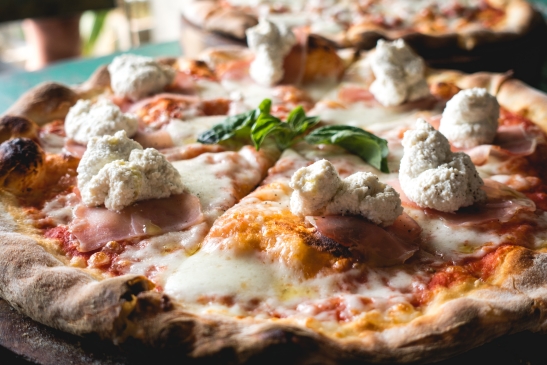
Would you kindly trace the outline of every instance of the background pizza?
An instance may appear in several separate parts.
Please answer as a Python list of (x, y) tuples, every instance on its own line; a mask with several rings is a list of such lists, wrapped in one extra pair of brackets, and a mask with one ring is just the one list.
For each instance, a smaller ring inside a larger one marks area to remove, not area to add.
[(235, 1), (202, 1), (198, 0), (183, 8), (183, 34), (182, 41), (186, 51), (191, 55), (207, 46), (245, 41), (245, 30), (257, 24), (258, 18), (263, 17), (322, 36), (332, 41), (339, 47), (357, 47), (361, 49), (372, 49), (378, 39), (393, 39), (403, 38), (422, 56), (431, 67), (454, 69), (470, 72), (486, 71), (499, 72), (514, 71), (517, 78), (537, 87), (544, 54), (543, 47), (537, 47), (547, 33), (542, 16), (527, 1), (478, 1), (474, 2), (454, 1), (345, 1), (332, 3), (328, 2), (297, 2), (267, 1), (255, 3)]

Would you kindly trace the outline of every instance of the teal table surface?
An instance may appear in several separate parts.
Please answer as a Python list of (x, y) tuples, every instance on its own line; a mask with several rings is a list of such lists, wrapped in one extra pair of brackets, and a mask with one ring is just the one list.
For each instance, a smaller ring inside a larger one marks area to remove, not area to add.
[[(53, 81), (69, 85), (74, 85), (84, 82), (99, 66), (110, 63), (112, 59), (122, 52), (118, 52), (107, 56), (92, 58), (85, 58), (57, 63), (40, 70), (32, 72), (19, 71), (15, 71), (4, 74), (0, 74), (0, 114), (4, 113), (24, 92), (37, 85), (43, 82), (49, 81)], [(126, 52), (145, 56), (179, 56), (183, 53), (181, 47), (178, 41), (168, 42), (149, 45), (129, 50)]]

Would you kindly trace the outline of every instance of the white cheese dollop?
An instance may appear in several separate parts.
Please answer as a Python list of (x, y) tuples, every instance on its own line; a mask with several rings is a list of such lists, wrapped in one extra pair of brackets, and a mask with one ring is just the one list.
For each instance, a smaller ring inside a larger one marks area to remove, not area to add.
[(379, 225), (390, 226), (403, 211), (398, 193), (390, 186), (380, 182), (377, 176), (368, 172), (358, 172), (344, 179), (340, 178), (334, 166), (328, 160), (320, 160), (309, 166), (301, 168), (294, 173), (291, 179), (290, 185), (294, 190), (291, 196), (290, 203), (291, 212), (296, 215), (304, 216), (323, 215), (360, 215)]
[(175, 76), (175, 71), (170, 67), (156, 62), (153, 58), (140, 56), (129, 54), (125, 54), (115, 58), (108, 67), (111, 79), (111, 86), (115, 95), (136, 101), (150, 94), (159, 92), (172, 82)]
[(491, 144), (494, 140), (497, 131), (500, 108), (499, 104), (494, 96), (488, 93), (486, 89), (482, 88), (473, 88), (471, 89), (463, 90), (458, 93), (447, 103), (442, 115), (439, 131), (456, 147), (461, 148), (469, 148), (484, 144)]
[(416, 129), (405, 132), (402, 142), (404, 153), (400, 166), (399, 177), (402, 189), (409, 199), (421, 207), (434, 209), (445, 212), (454, 212), (460, 208), (485, 200), (486, 194), (481, 188), (483, 182), (469, 156), (464, 153), (452, 153), (447, 138), (421, 118), (417, 120)]
[(91, 138), (77, 170), (78, 174), (78, 185), (84, 205), (97, 206), (104, 204), (107, 209), (117, 211), (138, 201), (142, 200), (167, 197), (173, 194), (181, 194), (184, 190), (179, 173), (165, 158), (162, 154), (152, 148), (143, 149), (141, 145), (127, 137), (125, 131), (119, 131), (113, 136), (107, 136)]
[(67, 137), (81, 144), (87, 144), (90, 138), (111, 135), (123, 129), (129, 137), (133, 136), (138, 130), (138, 121), (136, 116), (130, 114), (122, 113), (118, 106), (106, 99), (102, 99), (93, 105), (89, 100), (80, 99), (69, 111), (66, 117), (64, 125)]
[(255, 53), (255, 58), (250, 66), (250, 76), (258, 83), (267, 86), (271, 86), (282, 80), (284, 73), (283, 63), (285, 57), (296, 43), (296, 38), (293, 32), (287, 27), (283, 25), (278, 25), (262, 18), (257, 26), (247, 29), (246, 35), (249, 48)]
[(385, 106), (392, 106), (420, 99), (430, 95), (429, 88), (425, 80), (424, 75), (425, 67), (423, 59), (414, 53), (411, 48), (407, 46), (403, 39), (399, 39), (392, 42), (387, 42), (383, 40), (379, 40), (375, 50), (370, 56), (370, 64), (375, 77), (374, 81), (370, 87), (370, 91), (381, 104)]

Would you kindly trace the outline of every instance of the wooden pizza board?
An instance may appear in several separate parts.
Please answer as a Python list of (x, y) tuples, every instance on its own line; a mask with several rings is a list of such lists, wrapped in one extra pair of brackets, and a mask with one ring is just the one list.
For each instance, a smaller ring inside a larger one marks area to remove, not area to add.
[[(72, 335), (55, 330), (33, 321), (19, 313), (3, 300), (0, 299), (0, 343), (5, 349), (0, 348), (0, 364), (19, 365), (33, 364), (48, 365), (58, 365), (91, 364), (96, 365), (177, 364), (189, 362), (181, 361), (183, 355), (166, 354), (162, 351), (156, 351), (134, 343), (124, 348), (116, 346), (111, 343), (94, 338), (84, 338)], [(547, 335), (535, 334), (528, 332), (504, 337), (460, 355), (435, 364), (440, 365), (482, 365), (486, 364), (507, 365), (540, 365), (547, 364), (547, 353), (545, 346)], [(217, 360), (213, 364), (221, 364)]]

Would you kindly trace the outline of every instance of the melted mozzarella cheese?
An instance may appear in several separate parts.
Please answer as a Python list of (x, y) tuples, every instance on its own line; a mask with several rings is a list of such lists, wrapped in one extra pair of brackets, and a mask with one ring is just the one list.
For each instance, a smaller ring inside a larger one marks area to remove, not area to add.
[(410, 118), (414, 117), (417, 115), (415, 110), (408, 111), (402, 113), (389, 108), (377, 107), (370, 107), (362, 103), (355, 103), (347, 105), (349, 106), (344, 109), (316, 108), (313, 109), (307, 114), (312, 115), (320, 116), (321, 120), (329, 124), (338, 124), (354, 126), (366, 129), (371, 125), (379, 123), (388, 123)]
[(237, 81), (229, 80), (223, 80), (222, 83), (223, 87), (230, 92), (238, 93), (241, 97), (243, 102), (250, 110), (255, 108), (265, 99), (271, 99), (273, 104), (280, 102), (279, 98), (275, 95), (275, 89), (271, 87), (263, 86), (256, 84), (250, 79), (246, 79)]
[(231, 168), (238, 167), (234, 163), (229, 161), (225, 164), (217, 164), (211, 163), (210, 154), (203, 154), (193, 159), (177, 161), (173, 162), (173, 166), (178, 170), (181, 176), (183, 184), (190, 193), (198, 197), (202, 205), (203, 212), (211, 221), (219, 216), (235, 202), (232, 193), (233, 181), (225, 172)]
[[(205, 222), (181, 232), (171, 232), (142, 241), (135, 245), (128, 245), (125, 251), (121, 253), (117, 259), (118, 263), (128, 267), (127, 273), (148, 276), (158, 285), (163, 286), (174, 268), (179, 267), (189, 255), (198, 250), (199, 246), (209, 229), (209, 224)], [(153, 275), (149, 274), (154, 271)]]
[(229, 93), (221, 84), (217, 82), (204, 79), (199, 79), (195, 81), (198, 96), (204, 100), (209, 100), (216, 99), (229, 98)]
[(60, 154), (62, 151), (65, 144), (65, 138), (53, 133), (41, 133), (39, 137), (40, 144), (45, 152), (55, 154)]
[(493, 246), (495, 247), (503, 242), (503, 236), (494, 232), (484, 231), (470, 227), (450, 227), (444, 223), (441, 219), (432, 217), (425, 214), (423, 210), (419, 209), (410, 209), (405, 206), (405, 212), (418, 222), (422, 229), (422, 236), (425, 250), (446, 260), (451, 261), (456, 261), (466, 257), (480, 257), (490, 251)]
[[(257, 254), (239, 255), (229, 250), (202, 250), (197, 253), (184, 259), (166, 280), (164, 286), (166, 293), (183, 302), (187, 310), (199, 313), (218, 313), (239, 316), (253, 315), (259, 318), (269, 319), (267, 312), (276, 312), (282, 317), (297, 319), (317, 319), (325, 321), (337, 321), (337, 310), (342, 310), (349, 319), (366, 313), (366, 303), (374, 303), (374, 307), (388, 316), (396, 305), (403, 303), (409, 306), (412, 295), (409, 286), (421, 285), (421, 276), (420, 272), (406, 273), (398, 270), (395, 275), (380, 271), (370, 270), (367, 275), (367, 282), (359, 286), (354, 293), (340, 291), (339, 285), (344, 279), (356, 273), (334, 274), (306, 279), (296, 270)], [(332, 297), (340, 302), (339, 307), (330, 309)], [(258, 304), (258, 309), (249, 306), (253, 301)]]
[(213, 221), (238, 201), (238, 190), (242, 187), (250, 190), (260, 182), (262, 172), (253, 160), (255, 158), (246, 148), (238, 152), (205, 153), (192, 159), (172, 162), (174, 167), (180, 173), (183, 184), (190, 193), (198, 197), (202, 205), (202, 210), (208, 220)]
[(73, 208), (81, 201), (74, 192), (66, 195), (60, 195), (54, 199), (45, 203), (43, 210), (42, 210), (45, 215), (53, 220), (57, 225), (62, 224), (68, 224), (72, 220), (73, 216)]
[[(234, 257), (229, 252), (219, 251), (209, 253), (202, 250), (194, 255), (187, 258), (166, 281), (165, 292), (180, 300), (187, 302), (195, 302), (203, 296), (214, 296), (218, 297), (229, 296), (235, 296), (239, 300), (244, 301), (256, 298), (270, 298), (279, 296), (274, 286), (279, 285), (279, 278), (273, 265), (264, 263), (252, 257)], [(199, 272), (199, 275), (194, 274)]]
[(171, 119), (165, 128), (167, 132), (176, 146), (183, 146), (197, 141), (197, 137), (202, 133), (210, 129), (215, 125), (222, 122), (227, 117), (223, 116), (208, 116), (206, 117), (196, 117), (184, 121), (177, 119)]

